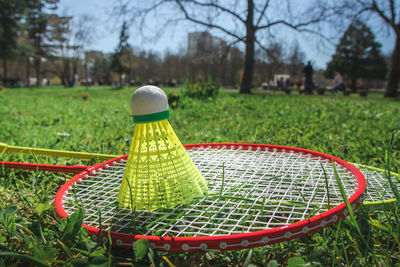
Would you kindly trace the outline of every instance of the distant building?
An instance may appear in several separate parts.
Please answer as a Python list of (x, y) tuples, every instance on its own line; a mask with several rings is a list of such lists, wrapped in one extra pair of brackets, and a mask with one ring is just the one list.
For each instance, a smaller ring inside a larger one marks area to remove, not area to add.
[(275, 74), (274, 76), (273, 85), (276, 86), (278, 85), (278, 81), (282, 80), (285, 81), (288, 79), (290, 79), (290, 75), (288, 74)]
[(204, 57), (212, 59), (214, 57), (219, 57), (223, 56), (226, 52), (227, 44), (225, 41), (220, 38), (213, 36), (207, 32), (192, 32), (194, 33), (189, 33), (188, 38), (188, 44), (187, 55), (191, 57)]

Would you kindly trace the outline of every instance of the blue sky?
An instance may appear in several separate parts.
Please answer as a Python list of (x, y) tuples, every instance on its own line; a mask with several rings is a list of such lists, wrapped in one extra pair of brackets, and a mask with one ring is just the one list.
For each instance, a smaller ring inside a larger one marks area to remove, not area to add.
[[(119, 29), (120, 25), (117, 23), (116, 19), (111, 17), (111, 12), (114, 1), (100, 0), (60, 0), (57, 13), (64, 15), (71, 15), (78, 16), (88, 14), (94, 17), (96, 30), (97, 35), (94, 42), (87, 46), (87, 50), (99, 50), (105, 52), (112, 52), (118, 43)], [(151, 50), (162, 54), (167, 49), (173, 52), (178, 52), (185, 48), (187, 43), (187, 33), (200, 29), (190, 24), (185, 25), (175, 29), (167, 27), (162, 35), (159, 35), (157, 39), (143, 38), (131, 32), (129, 42), (133, 47), (139, 47), (147, 51)], [(336, 47), (329, 45), (325, 45), (321, 48), (316, 40), (310, 40), (309, 36), (298, 35), (291, 33), (290, 36), (298, 41), (302, 50), (306, 55), (306, 60), (312, 60), (317, 67), (324, 68), (334, 52)], [(387, 55), (392, 52), (394, 45), (394, 34), (388, 35), (387, 32), (380, 30), (379, 32), (375, 32), (377, 41), (381, 42), (383, 54)], [(150, 24), (144, 31), (144, 36), (151, 36), (152, 32)], [(287, 44), (290, 45), (292, 41)]]
[[(113, 52), (118, 43), (119, 33), (121, 25), (114, 19), (110, 17), (114, 1), (100, 0), (60, 0), (57, 12), (62, 15), (72, 15), (76, 16), (88, 14), (94, 17), (96, 21), (96, 27), (97, 37), (95, 41), (87, 47), (89, 49), (98, 50), (106, 52)], [(141, 48), (147, 51), (151, 50), (163, 53), (164, 50), (169, 49), (173, 51), (178, 51), (181, 45), (186, 45), (187, 39), (187, 31), (175, 31), (174, 34), (163, 34), (157, 41), (144, 39), (131, 33), (130, 36), (129, 42), (132, 46)], [(151, 33), (144, 33), (147, 35), (151, 35)]]

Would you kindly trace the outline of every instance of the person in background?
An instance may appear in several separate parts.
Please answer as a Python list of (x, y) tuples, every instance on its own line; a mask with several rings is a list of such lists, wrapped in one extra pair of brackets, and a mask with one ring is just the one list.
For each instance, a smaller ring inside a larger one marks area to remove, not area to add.
[(297, 89), (299, 92), (302, 91), (303, 82), (302, 78), (299, 78), (297, 82), (296, 83)]
[(286, 79), (285, 84), (286, 84), (285, 91), (287, 94), (291, 94), (290, 93), (293, 86), (293, 84), (291, 79), (290, 77)]
[(305, 76), (305, 93), (308, 94), (312, 94), (313, 92), (313, 68), (311, 64), (311, 61), (308, 61), (307, 65), (303, 68), (303, 72)]
[(282, 76), (279, 80), (278, 78), (277, 84), (278, 90), (282, 90), (284, 91), (286, 86), (285, 82), (283, 77)]
[(339, 90), (343, 88), (343, 78), (340, 73), (336, 72), (334, 72), (334, 79), (333, 77), (334, 86), (328, 89), (329, 91), (337, 93)]

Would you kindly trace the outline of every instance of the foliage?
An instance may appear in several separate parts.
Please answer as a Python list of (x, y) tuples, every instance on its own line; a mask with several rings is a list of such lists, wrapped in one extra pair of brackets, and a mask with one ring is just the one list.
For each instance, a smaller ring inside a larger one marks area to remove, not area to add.
[(286, 60), (288, 64), (288, 68), (290, 76), (293, 78), (302, 76), (301, 70), (303, 69), (305, 60), (305, 54), (301, 49), (299, 44), (296, 40), (292, 45)]
[[(394, 0), (383, 0), (379, 1), (361, 0), (356, 1), (350, 0), (343, 0), (339, 1), (336, 1), (338, 5), (338, 11), (346, 17), (364, 18), (369, 21), (375, 21), (374, 25), (378, 31), (382, 31), (384, 26), (394, 37), (394, 48), (390, 58), (391, 63), (386, 86), (385, 97), (390, 97), (395, 98), (399, 96), (399, 92), (398, 88), (400, 80), (400, 18), (398, 15), (400, 11), (400, 5)], [(376, 22), (374, 17), (378, 19)]]
[[(88, 15), (84, 15), (77, 17), (51, 15), (48, 19), (48, 30), (51, 34), (51, 40), (48, 41), (46, 45), (49, 49), (47, 56), (53, 73), (60, 77), (63, 85), (71, 87), (76, 85), (78, 76), (78, 70), (82, 62), (83, 54), (85, 45), (91, 42), (94, 34), (94, 30), (92, 26), (93, 19)], [(85, 79), (87, 79), (87, 71), (85, 71)]]
[(126, 22), (127, 21), (124, 21), (121, 27), (121, 29), (119, 39), (119, 43), (115, 50), (115, 51), (112, 57), (111, 65), (111, 69), (120, 75), (120, 86), (122, 86), (122, 75), (130, 70), (128, 68), (125, 63), (124, 65), (123, 58), (124, 54), (126, 53), (129, 48), (128, 41), (129, 37), (128, 32), (128, 26)]
[[(297, 1), (285, 1), (270, 5), (269, 1), (240, 1), (233, 5), (228, 2), (210, 0), (204, 1), (188, 1), (150, 0), (143, 6), (139, 6), (133, 3), (124, 4), (118, 3), (116, 4), (121, 14), (127, 14), (131, 21), (140, 21), (142, 26), (150, 23), (159, 27), (161, 33), (167, 25), (175, 25), (179, 22), (184, 20), (197, 25), (207, 31), (212, 30), (224, 36), (228, 43), (218, 38), (209, 38), (202, 33), (196, 33), (198, 39), (204, 37), (204, 48), (213, 47), (218, 57), (222, 59), (227, 56), (224, 52), (231, 44), (242, 43), (244, 50), (243, 72), (240, 82), (240, 93), (249, 94), (253, 88), (253, 78), (255, 62), (255, 46), (268, 50), (264, 43), (271, 41), (261, 36), (267, 32), (273, 37), (275, 33), (274, 28), (279, 32), (282, 28), (287, 27), (293, 30), (312, 33), (311, 27), (323, 21), (328, 20), (335, 15), (330, 4), (322, 4), (318, 1), (309, 1), (300, 8), (295, 8)], [(175, 12), (163, 12), (164, 7)], [(207, 57), (210, 55), (204, 52), (203, 57)], [(192, 43), (189, 39), (189, 48)], [(124, 10), (129, 10), (128, 15)], [(202, 46), (198, 41), (197, 45)]]
[(186, 80), (184, 87), (184, 95), (191, 98), (196, 98), (204, 100), (207, 100), (215, 98), (218, 94), (220, 85), (216, 82), (215, 83), (211, 77), (209, 77), (206, 83), (201, 81), (192, 83), (191, 84), (190, 79)]
[(167, 97), (168, 99), (169, 108), (174, 109), (178, 108), (179, 105), (180, 95), (176, 93), (169, 93)]
[(27, 1), (27, 12), (25, 20), (25, 24), (27, 32), (27, 37), (30, 43), (34, 49), (33, 52), (33, 62), (35, 74), (37, 80), (35, 85), (40, 85), (41, 75), (41, 66), (42, 58), (49, 54), (49, 48), (45, 43), (53, 38), (48, 26), (49, 17), (56, 16), (50, 12), (53, 11), (57, 8), (57, 4), (59, 0), (34, 0), (32, 1)]
[[(58, 221), (53, 212), (52, 202), (56, 191), (70, 176), (48, 172), (32, 172), (0, 168), (0, 266), (24, 266), (28, 265), (45, 266), (113, 266), (117, 265), (154, 266), (297, 266), (303, 264), (307, 266), (394, 266), (400, 262), (400, 229), (398, 204), (373, 210), (361, 208), (354, 212), (354, 216), (312, 235), (270, 246), (236, 251), (203, 251), (192, 253), (158, 253), (150, 249), (144, 240), (135, 243), (135, 250), (115, 249), (105, 243), (94, 243), (84, 228), (77, 228), (82, 218), (79, 211), (68, 219)], [(265, 143), (299, 147), (324, 152), (351, 162), (356, 162), (387, 169), (393, 172), (400, 172), (399, 148), (400, 144), (399, 127), (400, 106), (398, 102), (385, 99), (381, 96), (369, 94), (364, 100), (355, 95), (349, 97), (333, 96), (306, 96), (295, 94), (288, 96), (281, 92), (255, 91), (254, 95), (240, 95), (235, 92), (222, 89), (213, 101), (191, 98), (184, 99), (187, 103), (172, 110), (170, 121), (182, 143), (233, 142)], [(133, 130), (129, 109), (129, 100), (134, 88), (127, 88), (117, 91), (106, 88), (89, 88), (88, 93), (90, 97), (85, 100), (80, 95), (87, 90), (80, 87), (67, 89), (55, 88), (16, 89), (0, 91), (0, 141), (10, 144), (58, 149), (119, 154), (127, 153)], [(70, 165), (80, 164), (91, 165), (97, 161), (38, 156), (16, 153), (2, 153), (0, 160)], [(178, 93), (180, 89), (169, 89), (168, 94)]]
[(335, 71), (339, 72), (352, 82), (352, 88), (356, 89), (356, 82), (359, 78), (371, 80), (384, 80), (387, 70), (386, 62), (380, 51), (381, 45), (375, 41), (375, 37), (369, 28), (361, 21), (357, 20), (350, 25), (342, 37), (336, 48), (336, 53), (332, 56), (332, 60), (328, 63), (325, 75), (332, 78)]
[(111, 84), (111, 60), (110, 60), (102, 54), (95, 56), (94, 60), (93, 67), (89, 69), (90, 73), (89, 75), (93, 81), (97, 82), (99, 85), (110, 84)]
[(7, 60), (11, 58), (15, 53), (15, 49), (17, 41), (19, 26), (19, 22), (23, 14), (25, 3), (20, 0), (0, 0), (0, 57), (3, 62), (3, 83), (6, 83), (7, 77)]

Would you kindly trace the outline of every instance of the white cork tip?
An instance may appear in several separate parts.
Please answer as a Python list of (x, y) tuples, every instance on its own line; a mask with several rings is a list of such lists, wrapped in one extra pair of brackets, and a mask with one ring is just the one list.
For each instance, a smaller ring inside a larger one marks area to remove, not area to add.
[(131, 99), (131, 107), (132, 115), (144, 115), (156, 113), (165, 111), (169, 109), (167, 97), (164, 91), (158, 87), (149, 85), (141, 87), (134, 92)]

